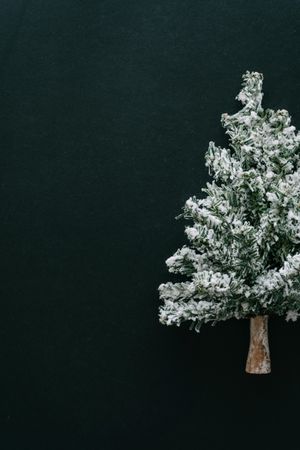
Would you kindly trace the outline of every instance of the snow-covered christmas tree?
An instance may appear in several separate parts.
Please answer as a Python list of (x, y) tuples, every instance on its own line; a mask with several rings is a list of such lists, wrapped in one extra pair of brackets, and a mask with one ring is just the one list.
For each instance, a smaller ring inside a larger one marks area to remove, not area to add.
[(268, 341), (268, 317), (273, 314), (285, 316), (287, 320), (296, 320), (300, 314), (300, 137), (291, 123), (291, 117), (285, 109), (275, 110), (262, 108), (262, 85), (263, 77), (261, 73), (247, 71), (243, 76), (242, 88), (236, 98), (244, 105), (240, 111), (232, 115), (225, 113), (220, 117), (229, 139), (229, 148), (221, 148), (210, 141), (206, 155), (206, 164), (214, 180), (201, 190), (206, 194), (201, 200), (193, 196), (186, 201), (181, 216), (191, 221), (185, 230), (189, 243), (178, 250), (166, 262), (170, 272), (183, 275), (185, 279), (181, 282), (167, 282), (159, 286), (160, 297), (163, 301), (159, 313), (161, 323), (178, 326), (187, 320), (195, 330), (199, 331), (201, 324), (209, 322), (213, 324), (219, 321), (234, 318), (250, 318), (251, 337), (246, 369), (250, 373), (270, 373), (270, 361)]

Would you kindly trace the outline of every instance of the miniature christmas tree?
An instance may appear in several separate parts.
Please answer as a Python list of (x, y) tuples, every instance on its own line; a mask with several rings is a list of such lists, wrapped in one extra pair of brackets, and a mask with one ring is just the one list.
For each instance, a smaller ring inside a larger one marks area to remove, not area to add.
[(166, 262), (170, 272), (186, 276), (182, 282), (167, 282), (159, 286), (160, 297), (163, 301), (159, 313), (161, 323), (178, 326), (187, 320), (195, 330), (199, 331), (201, 324), (209, 322), (213, 324), (219, 321), (234, 318), (250, 318), (250, 343), (246, 371), (250, 373), (269, 373), (271, 369), (268, 342), (268, 316), (277, 314), (293, 321), (297, 319), (300, 311), (300, 161), (299, 156), (300, 136), (291, 123), (291, 118), (286, 110), (262, 109), (262, 74), (248, 71), (243, 76), (242, 89), (236, 98), (244, 105), (240, 111), (232, 115), (222, 114), (221, 122), (229, 138), (229, 148), (221, 148), (210, 141), (206, 155), (206, 164), (214, 180), (201, 190), (207, 195), (202, 200), (193, 196), (187, 200), (180, 216), (193, 221), (191, 226), (186, 226), (185, 230), (189, 243), (176, 251)]

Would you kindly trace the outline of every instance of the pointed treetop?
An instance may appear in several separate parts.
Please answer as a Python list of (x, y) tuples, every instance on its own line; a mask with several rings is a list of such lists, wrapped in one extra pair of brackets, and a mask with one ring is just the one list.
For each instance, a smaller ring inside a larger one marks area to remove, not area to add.
[(253, 109), (257, 110), (261, 108), (261, 104), (263, 96), (262, 88), (263, 80), (263, 75), (262, 73), (246, 71), (246, 73), (242, 75), (243, 82), (242, 83), (243, 88), (236, 97), (237, 100), (241, 101), (241, 103), (245, 105), (245, 108)]

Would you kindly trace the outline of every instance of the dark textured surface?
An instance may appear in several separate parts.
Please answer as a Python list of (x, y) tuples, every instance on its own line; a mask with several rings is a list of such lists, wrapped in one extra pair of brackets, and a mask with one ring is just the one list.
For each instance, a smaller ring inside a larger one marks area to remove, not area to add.
[(248, 322), (231, 321), (202, 329), (199, 335), (184, 328), (163, 327), (157, 321), (157, 284), (170, 279), (163, 261), (184, 243), (184, 222), (174, 220), (188, 196), (198, 194), (208, 179), (203, 157), (210, 139), (223, 146), (226, 142), (220, 123), (221, 112), (234, 112), (241, 106), (233, 100), (240, 88), (241, 74), (248, 69), (264, 72), (264, 106), (289, 109), (295, 125), (300, 128), (299, 1), (140, 1), (2, 1), (0, 18), (1, 52), (0, 83), (1, 162), (1, 312), (0, 316), (1, 448), (23, 450), (69, 448), (112, 450), (125, 449), (185, 450), (191, 448), (207, 450), (279, 448), (297, 449), (296, 437), (300, 391), (299, 325), (274, 318), (269, 325), (273, 373), (259, 377), (244, 374), (248, 342)]

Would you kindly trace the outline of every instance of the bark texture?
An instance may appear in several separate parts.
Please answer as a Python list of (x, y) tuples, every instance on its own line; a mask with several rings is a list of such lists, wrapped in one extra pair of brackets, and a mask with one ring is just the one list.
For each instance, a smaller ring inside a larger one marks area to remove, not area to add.
[(271, 372), (271, 365), (269, 348), (268, 335), (268, 316), (267, 315), (263, 316), (257, 316), (250, 319), (250, 342), (248, 355), (246, 367), (246, 372), (252, 374), (267, 374)]

